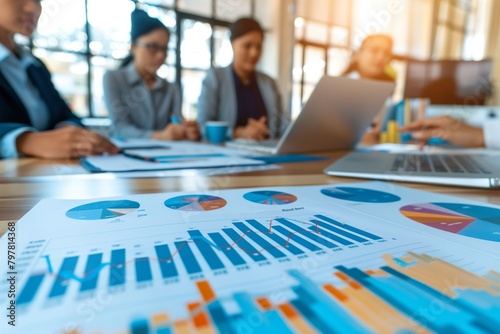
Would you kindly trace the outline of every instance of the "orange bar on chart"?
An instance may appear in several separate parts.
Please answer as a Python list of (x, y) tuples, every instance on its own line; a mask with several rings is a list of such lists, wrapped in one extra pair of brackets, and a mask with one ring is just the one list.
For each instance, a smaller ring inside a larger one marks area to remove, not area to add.
[(296, 330), (296, 332), (302, 333), (309, 334), (317, 333), (299, 314), (290, 304), (282, 304), (278, 306), (278, 307), (281, 312), (287, 320)]
[(201, 303), (199, 302), (195, 302), (187, 304), (187, 307), (190, 312), (192, 312), (200, 308), (201, 308)]
[(209, 303), (215, 299), (215, 294), (209, 283), (206, 281), (200, 281), (196, 283), (202, 297), (205, 303)]
[(202, 307), (202, 304), (199, 302), (195, 302), (187, 305), (187, 307), (191, 314), (193, 324), (199, 334), (208, 334), (215, 333), (211, 325), (210, 320), (207, 314)]
[(196, 328), (204, 328), (209, 326), (209, 320), (205, 312), (201, 311), (195, 311), (195, 315), (193, 317), (193, 322)]
[(328, 284), (323, 287), (337, 301), (337, 293), (348, 297), (341, 301), (344, 307), (364, 324), (375, 332), (379, 333), (400, 332), (408, 332), (415, 328), (417, 333), (426, 333), (426, 330), (412, 320), (408, 318), (390, 305), (370, 292), (361, 285), (356, 289), (350, 284), (341, 289), (338, 289)]
[(191, 332), (189, 324), (190, 323), (186, 320), (179, 320), (174, 323), (175, 333), (180, 334), (190, 334)]
[(158, 313), (160, 314), (155, 314), (151, 317), (151, 321), (153, 325), (157, 326), (158, 325), (166, 324), (167, 323), (169, 318), (167, 314), (163, 313)]
[(350, 278), (345, 274), (341, 272), (336, 272), (333, 274), (342, 280), (342, 281), (346, 282), (350, 280)]
[(263, 310), (267, 311), (271, 310), (273, 306), (271, 302), (267, 298), (263, 297), (257, 299), (257, 303), (261, 306)]
[(336, 288), (329, 284), (325, 285), (324, 284), (324, 289), (339, 300), (343, 302), (347, 300), (348, 299), (347, 295), (346, 295)]

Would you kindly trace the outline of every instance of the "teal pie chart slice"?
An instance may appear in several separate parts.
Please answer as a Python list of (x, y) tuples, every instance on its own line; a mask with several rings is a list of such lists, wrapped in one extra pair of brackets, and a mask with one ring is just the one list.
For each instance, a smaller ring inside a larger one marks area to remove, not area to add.
[(98, 220), (115, 218), (130, 214), (131, 213), (136, 211), (140, 206), (138, 202), (127, 200), (117, 200), (113, 201), (103, 201), (90, 203), (73, 208), (66, 212), (66, 216), (73, 219), (82, 220)]
[(256, 191), (247, 193), (242, 196), (249, 201), (254, 203), (268, 205), (284, 205), (292, 203), (297, 201), (297, 197), (291, 194), (275, 191), (266, 190), (262, 191)]
[(393, 194), (376, 190), (362, 188), (348, 187), (332, 187), (330, 188), (322, 189), (321, 193), (326, 196), (342, 200), (355, 202), (368, 203), (388, 203), (400, 201), (401, 199), (400, 197)]

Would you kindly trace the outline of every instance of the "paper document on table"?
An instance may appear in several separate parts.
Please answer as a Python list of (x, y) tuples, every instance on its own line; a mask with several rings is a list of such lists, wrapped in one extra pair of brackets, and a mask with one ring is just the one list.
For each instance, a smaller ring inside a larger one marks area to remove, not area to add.
[(223, 147), (199, 143), (185, 142), (169, 142), (161, 146), (143, 147), (130, 145), (122, 150), (120, 154), (111, 156), (107, 155), (86, 157), (81, 160), (83, 166), (92, 172), (120, 172), (143, 171), (168, 170), (200, 168), (228, 167), (258, 165), (264, 164), (265, 162), (240, 156), (233, 150), (227, 149)]
[(12, 237), (7, 234), (0, 240), (1, 275), (16, 271), (16, 297), (8, 297), (10, 281), (0, 281), (0, 303), (6, 306), (9, 298), (15, 302), (17, 331), (13, 331), (5, 318), (0, 322), (0, 333), (171, 333), (175, 332), (232, 333), (375, 333), (496, 333), (500, 327), (500, 206), (415, 190), (382, 182), (364, 182), (348, 184), (216, 190), (120, 196), (115, 198), (78, 200), (43, 200), (17, 223), (16, 268), (7, 268), (7, 250)]

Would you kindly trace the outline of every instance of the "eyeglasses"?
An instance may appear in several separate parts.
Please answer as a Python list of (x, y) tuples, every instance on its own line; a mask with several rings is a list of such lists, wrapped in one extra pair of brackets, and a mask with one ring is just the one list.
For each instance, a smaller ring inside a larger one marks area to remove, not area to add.
[(154, 54), (156, 54), (160, 52), (167, 54), (168, 50), (168, 45), (162, 45), (152, 42), (148, 42), (136, 41), (136, 45), (146, 48), (149, 51)]

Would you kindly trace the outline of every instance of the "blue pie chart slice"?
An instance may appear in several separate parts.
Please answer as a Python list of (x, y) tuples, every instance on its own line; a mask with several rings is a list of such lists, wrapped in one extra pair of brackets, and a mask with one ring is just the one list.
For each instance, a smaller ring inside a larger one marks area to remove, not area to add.
[(174, 210), (185, 211), (210, 211), (219, 209), (226, 206), (227, 202), (225, 199), (218, 197), (209, 195), (197, 194), (192, 195), (188, 195), (180, 196), (169, 199), (164, 202), (164, 205), (169, 208)]
[(115, 218), (129, 214), (137, 210), (141, 206), (138, 202), (127, 200), (117, 200), (113, 201), (105, 201), (95, 202), (79, 206), (72, 209), (66, 212), (66, 216), (73, 219), (82, 220), (98, 220)]
[(376, 190), (367, 189), (363, 188), (347, 187), (333, 187), (331, 188), (322, 189), (321, 193), (327, 196), (338, 199), (343, 200), (356, 202), (369, 203), (386, 203), (397, 202), (402, 198), (393, 194)]
[(254, 203), (266, 205), (284, 205), (292, 203), (297, 201), (297, 197), (291, 194), (275, 191), (266, 190), (262, 191), (256, 191), (247, 193), (242, 196), (249, 201)]

